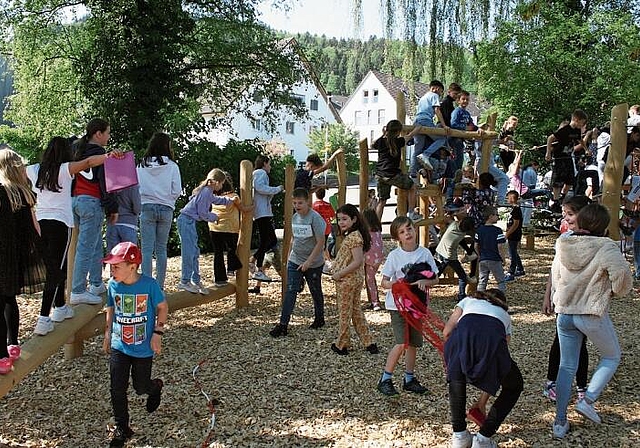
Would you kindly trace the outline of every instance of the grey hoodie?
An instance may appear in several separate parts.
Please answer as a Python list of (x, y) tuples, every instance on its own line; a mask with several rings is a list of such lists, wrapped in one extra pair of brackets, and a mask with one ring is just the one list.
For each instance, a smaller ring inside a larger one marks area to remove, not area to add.
[(148, 163), (146, 167), (141, 163), (137, 168), (141, 200), (141, 204), (159, 204), (168, 206), (172, 209), (175, 209), (175, 202), (182, 192), (182, 188), (180, 172), (177, 164), (164, 155), (161, 160), (165, 163), (162, 164), (154, 160)]

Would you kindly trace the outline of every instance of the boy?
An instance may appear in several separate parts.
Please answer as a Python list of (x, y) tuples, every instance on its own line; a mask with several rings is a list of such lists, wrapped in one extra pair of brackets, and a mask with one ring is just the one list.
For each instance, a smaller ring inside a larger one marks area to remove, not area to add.
[(572, 155), (577, 152), (581, 152), (586, 150), (586, 143), (581, 139), (582, 130), (586, 125), (588, 117), (584, 111), (577, 109), (572, 114), (570, 123), (561, 127), (552, 134), (548, 136), (546, 148), (545, 160), (550, 163), (553, 159), (552, 178), (553, 197), (555, 204), (561, 204), (563, 198), (575, 182), (575, 167)]
[(390, 228), (391, 237), (398, 242), (399, 247), (390, 252), (384, 265), (382, 272), (383, 278), (381, 284), (387, 291), (385, 299), (385, 306), (390, 314), (395, 343), (388, 355), (383, 373), (378, 383), (377, 388), (380, 393), (389, 396), (399, 395), (392, 382), (392, 374), (401, 356), (405, 354), (405, 374), (403, 382), (403, 389), (418, 394), (423, 394), (428, 392), (427, 388), (423, 387), (414, 375), (417, 348), (423, 345), (421, 333), (409, 325), (397, 310), (391, 289), (393, 284), (405, 276), (403, 269), (408, 265), (423, 262), (429, 263), (436, 276), (433, 280), (420, 280), (414, 283), (424, 292), (429, 287), (438, 283), (438, 269), (431, 253), (427, 248), (418, 245), (415, 228), (411, 219), (404, 216), (394, 218)]
[(510, 263), (509, 271), (505, 277), (505, 281), (508, 282), (515, 280), (516, 277), (520, 277), (525, 275), (524, 268), (518, 252), (518, 247), (522, 238), (522, 231), (523, 215), (521, 209), (518, 204), (519, 196), (518, 191), (512, 190), (507, 193), (507, 200), (508, 204), (513, 205), (507, 225), (507, 229), (504, 235), (508, 243)]
[(322, 272), (324, 263), (323, 253), (326, 223), (322, 217), (309, 206), (309, 192), (303, 188), (296, 188), (293, 192), (293, 205), (295, 212), (292, 218), (292, 243), (287, 266), (287, 289), (283, 300), (280, 321), (269, 333), (274, 338), (287, 335), (289, 322), (294, 309), (297, 296), (303, 277), (308, 285), (314, 303), (314, 320), (310, 327), (312, 329), (318, 329), (324, 326), (324, 300), (321, 283)]
[(324, 201), (326, 190), (323, 188), (318, 188), (315, 192), (317, 200), (313, 202), (312, 209), (320, 214), (326, 223), (325, 234), (325, 239), (323, 255), (325, 260), (325, 264), (323, 268), (323, 273), (327, 274), (331, 274), (331, 258), (327, 248), (327, 242), (332, 230), (332, 221), (336, 215), (333, 208), (329, 202)]
[(103, 262), (111, 265), (111, 279), (108, 285), (107, 294), (105, 335), (102, 348), (110, 355), (110, 383), (111, 399), (116, 426), (110, 447), (122, 447), (134, 434), (129, 425), (129, 418), (127, 392), (130, 373), (137, 395), (148, 394), (146, 408), (149, 413), (154, 412), (160, 404), (163, 382), (159, 379), (151, 379), (153, 356), (161, 353), (161, 343), (168, 312), (168, 307), (158, 283), (152, 278), (138, 273), (138, 267), (142, 260), (142, 255), (138, 247), (130, 242), (122, 242), (115, 246)]
[[(451, 128), (464, 131), (479, 131), (481, 135), (484, 130), (478, 128), (473, 121), (471, 114), (466, 109), (469, 103), (470, 93), (462, 89), (457, 100), (458, 106), (451, 114)], [(451, 138), (450, 142), (455, 152), (455, 157), (454, 161), (457, 169), (462, 169), (464, 162), (464, 140), (460, 138)]]
[(310, 194), (314, 190), (312, 186), (312, 178), (317, 175), (327, 170), (334, 162), (338, 154), (344, 152), (340, 149), (333, 153), (327, 162), (323, 164), (318, 154), (316, 153), (309, 154), (306, 160), (304, 168), (301, 168), (296, 171), (296, 175), (294, 183), (294, 188), (305, 188)]
[(440, 106), (440, 111), (442, 115), (443, 119), (443, 124), (447, 126), (451, 126), (451, 117), (453, 112), (455, 108), (455, 102), (457, 102), (460, 95), (463, 90), (459, 84), (454, 82), (449, 85), (446, 97), (441, 101)]
[(475, 247), (476, 251), (479, 255), (479, 279), (477, 290), (482, 291), (486, 290), (490, 271), (492, 273), (501, 291), (506, 292), (503, 265), (505, 236), (501, 229), (495, 225), (498, 220), (498, 213), (496, 208), (492, 206), (486, 206), (483, 211), (483, 216), (485, 224), (480, 226), (476, 231), (475, 238)]

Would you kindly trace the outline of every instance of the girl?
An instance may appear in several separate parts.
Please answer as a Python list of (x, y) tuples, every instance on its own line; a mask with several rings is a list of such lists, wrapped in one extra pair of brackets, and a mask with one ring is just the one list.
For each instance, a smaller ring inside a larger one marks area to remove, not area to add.
[(193, 191), (189, 201), (182, 209), (177, 220), (178, 231), (181, 242), (182, 278), (176, 289), (205, 295), (210, 292), (202, 284), (199, 269), (199, 259), (200, 251), (198, 245), (198, 236), (196, 226), (196, 221), (205, 221), (214, 222), (218, 220), (218, 215), (210, 211), (212, 205), (226, 205), (233, 204), (242, 209), (239, 198), (231, 199), (227, 197), (218, 196), (216, 192), (221, 190), (226, 176), (223, 171), (216, 168), (209, 172), (206, 179), (199, 184)]
[(142, 251), (142, 273), (151, 277), (153, 272), (153, 261), (154, 255), (156, 262), (156, 279), (163, 292), (167, 266), (167, 247), (175, 206), (175, 202), (182, 192), (181, 175), (175, 160), (170, 137), (164, 133), (155, 133), (150, 139), (146, 152), (137, 168), (141, 201), (140, 232)]
[(20, 349), (18, 340), (19, 322), (19, 312), (15, 295), (22, 293), (34, 293), (45, 277), (45, 269), (38, 250), (39, 242), (39, 231), (33, 210), (36, 201), (30, 187), (22, 157), (5, 145), (0, 145), (0, 258), (2, 262), (0, 266), (0, 374), (10, 373), (14, 361), (20, 357)]
[(331, 344), (331, 350), (340, 355), (347, 355), (350, 342), (349, 322), (352, 321), (362, 344), (369, 353), (374, 354), (379, 353), (378, 347), (372, 340), (363, 311), (360, 306), (360, 295), (364, 279), (364, 253), (370, 249), (371, 241), (368, 229), (356, 207), (350, 204), (345, 204), (336, 211), (339, 230), (344, 239), (334, 261), (332, 278), (336, 281), (337, 298), (339, 305), (339, 330), (336, 342)]
[[(115, 195), (107, 193), (105, 183), (104, 168), (101, 164), (91, 168), (87, 171), (80, 171), (75, 179), (72, 192), (72, 203), (74, 218), (74, 222), (78, 229), (78, 237), (75, 256), (70, 300), (71, 304), (102, 304), (102, 298), (99, 294), (106, 292), (106, 287), (102, 280), (102, 259), (103, 255), (102, 240), (102, 225), (106, 214), (112, 223), (117, 221), (118, 205)], [(110, 127), (107, 121), (97, 118), (90, 121), (86, 127), (86, 134), (79, 140), (74, 143), (74, 159), (80, 162), (90, 156), (105, 154), (105, 148), (110, 138)], [(87, 274), (89, 279), (89, 288), (87, 291)]]
[[(382, 287), (388, 290), (385, 300), (385, 308), (389, 310), (395, 343), (387, 358), (384, 370), (377, 387), (379, 392), (388, 396), (399, 395), (392, 382), (393, 372), (400, 358), (404, 353), (406, 369), (403, 384), (403, 390), (419, 394), (423, 394), (429, 391), (422, 386), (414, 374), (416, 360), (417, 348), (423, 346), (423, 340), (421, 334), (407, 323), (398, 311), (391, 291), (393, 284), (405, 276), (404, 268), (416, 263), (425, 262), (431, 266), (434, 273), (438, 273), (435, 261), (427, 248), (418, 245), (415, 228), (412, 220), (407, 217), (396, 217), (391, 224), (390, 231), (392, 238), (398, 242), (399, 247), (390, 252), (382, 270)], [(437, 275), (433, 280), (423, 279), (412, 283), (425, 292), (431, 286), (438, 283)]]
[(486, 206), (494, 205), (495, 201), (495, 196), (491, 187), (497, 184), (493, 175), (488, 172), (486, 172), (479, 175), (478, 180), (478, 185), (477, 189), (463, 190), (463, 194), (462, 199), (465, 206), (467, 206), (467, 215), (473, 219), (475, 228), (479, 228), (484, 222), (483, 211)]
[[(443, 334), (445, 341), (444, 353), (447, 372), (451, 418), (453, 430), (452, 447), (457, 448), (480, 447), (498, 447), (491, 437), (497, 430), (516, 403), (523, 389), (523, 378), (516, 363), (512, 360), (508, 347), (508, 343), (511, 336), (511, 319), (507, 312), (506, 298), (503, 292), (497, 289), (489, 289), (482, 292), (476, 291), (473, 297), (466, 297), (457, 304), (444, 329)], [(465, 418), (466, 404), (466, 383), (470, 383), (486, 393), (480, 402), (485, 403), (486, 394), (495, 395), (501, 387), (500, 392), (478, 432), (474, 437), (467, 431)]]
[[(235, 207), (229, 207), (218, 205), (213, 205), (212, 212), (218, 215), (218, 222), (209, 222), (209, 232), (214, 252), (213, 258), (214, 276), (215, 286), (226, 286), (228, 279), (228, 275), (235, 275), (235, 271), (242, 268), (242, 264), (238, 258), (236, 252), (240, 227), (240, 215), (238, 211)], [(220, 195), (228, 198), (234, 201), (240, 197), (234, 191), (230, 174), (225, 172), (225, 179), (222, 186)], [(227, 268), (225, 271), (224, 256), (225, 249), (227, 252)]]
[(563, 439), (568, 431), (567, 408), (571, 394), (571, 385), (578, 366), (578, 360), (583, 342), (587, 336), (601, 353), (601, 359), (593, 374), (583, 398), (577, 401), (575, 410), (596, 424), (602, 423), (593, 405), (615, 373), (621, 358), (621, 352), (617, 336), (608, 312), (611, 298), (624, 296), (630, 292), (633, 281), (629, 266), (617, 243), (605, 236), (610, 222), (609, 212), (601, 204), (589, 204), (580, 211), (577, 218), (577, 229), (573, 234), (558, 239), (556, 253), (552, 265), (552, 276), (553, 301), (557, 314), (557, 330), (560, 341), (560, 364), (557, 381), (556, 417), (553, 426), (553, 438)]
[[(80, 161), (73, 162), (70, 141), (62, 137), (53, 137), (42, 156), (41, 163), (27, 166), (27, 175), (37, 196), (36, 216), (41, 232), (43, 257), (46, 269), (46, 280), (43, 293), (40, 314), (34, 330), (35, 335), (45, 335), (54, 329), (54, 322), (60, 322), (73, 317), (73, 309), (65, 303), (65, 293), (67, 270), (67, 257), (71, 236), (71, 230), (74, 225), (71, 192), (73, 178), (79, 172), (103, 164), (107, 154), (101, 154), (88, 157)], [(50, 318), (52, 305), (56, 306)]]
[[(378, 151), (378, 161), (376, 167), (376, 177), (378, 184), (379, 201), (376, 210), (379, 218), (381, 218), (386, 202), (390, 197), (391, 187), (394, 186), (407, 191), (408, 209), (410, 219), (419, 219), (419, 215), (413, 210), (416, 204), (416, 186), (412, 179), (405, 173), (401, 171), (401, 154), (406, 144), (405, 137), (400, 137), (403, 127), (401, 122), (397, 120), (391, 120), (383, 129), (383, 136), (377, 139), (372, 146)], [(420, 128), (417, 125), (412, 132), (406, 136), (409, 138)]]
[(376, 275), (383, 259), (382, 225), (375, 210), (369, 208), (364, 211), (362, 215), (364, 223), (368, 226), (371, 242), (371, 247), (365, 254), (365, 282), (367, 290), (368, 299), (373, 310), (377, 311), (381, 310), (379, 299), (378, 289), (376, 279)]
[(504, 122), (499, 135), (498, 142), (500, 149), (500, 156), (505, 172), (508, 171), (515, 158), (515, 153), (513, 152), (515, 145), (514, 136), (516, 128), (518, 124), (518, 118), (515, 116), (511, 116)]

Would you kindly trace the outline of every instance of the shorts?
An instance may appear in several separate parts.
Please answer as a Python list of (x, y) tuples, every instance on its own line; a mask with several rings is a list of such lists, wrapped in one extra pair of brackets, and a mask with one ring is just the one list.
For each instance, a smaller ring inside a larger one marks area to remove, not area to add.
[(569, 157), (564, 157), (560, 158), (554, 159), (552, 170), (552, 177), (551, 182), (553, 187), (560, 187), (564, 185), (574, 185), (575, 181), (575, 177), (574, 164), (573, 159)]
[(421, 333), (409, 325), (399, 312), (395, 310), (389, 310), (391, 318), (391, 323), (394, 336), (394, 341), (396, 345), (404, 345), (406, 341), (405, 332), (408, 328), (409, 333), (408, 344), (413, 347), (423, 347), (423, 339)]
[(376, 174), (376, 178), (378, 183), (377, 187), (380, 200), (386, 200), (390, 198), (391, 186), (394, 186), (404, 190), (410, 190), (414, 185), (414, 183), (407, 173), (400, 173), (390, 178), (377, 175)]

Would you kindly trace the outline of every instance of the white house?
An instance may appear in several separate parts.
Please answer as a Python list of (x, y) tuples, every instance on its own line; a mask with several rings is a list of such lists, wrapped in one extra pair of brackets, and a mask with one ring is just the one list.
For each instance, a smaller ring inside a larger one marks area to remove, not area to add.
[[(309, 74), (309, 80), (293, 87), (290, 94), (304, 104), (308, 113), (308, 118), (301, 120), (297, 119), (283, 109), (274, 130), (270, 133), (259, 118), (251, 120), (242, 114), (236, 114), (228, 126), (216, 129), (208, 134), (206, 137), (220, 146), (225, 146), (230, 139), (242, 140), (257, 139), (276, 145), (283, 145), (289, 153), (298, 161), (304, 161), (309, 153), (308, 142), (308, 136), (313, 129), (321, 127), (325, 124), (342, 123), (341, 118), (319, 80), (312, 67), (295, 40), (291, 38), (286, 41), (284, 46), (297, 52), (301, 63)], [(249, 108), (253, 117), (260, 117), (264, 106), (261, 98), (253, 98), (253, 103)], [(201, 112), (206, 119), (210, 114), (210, 108), (203, 107)], [(247, 95), (252, 95), (252, 89), (248, 88)]]

